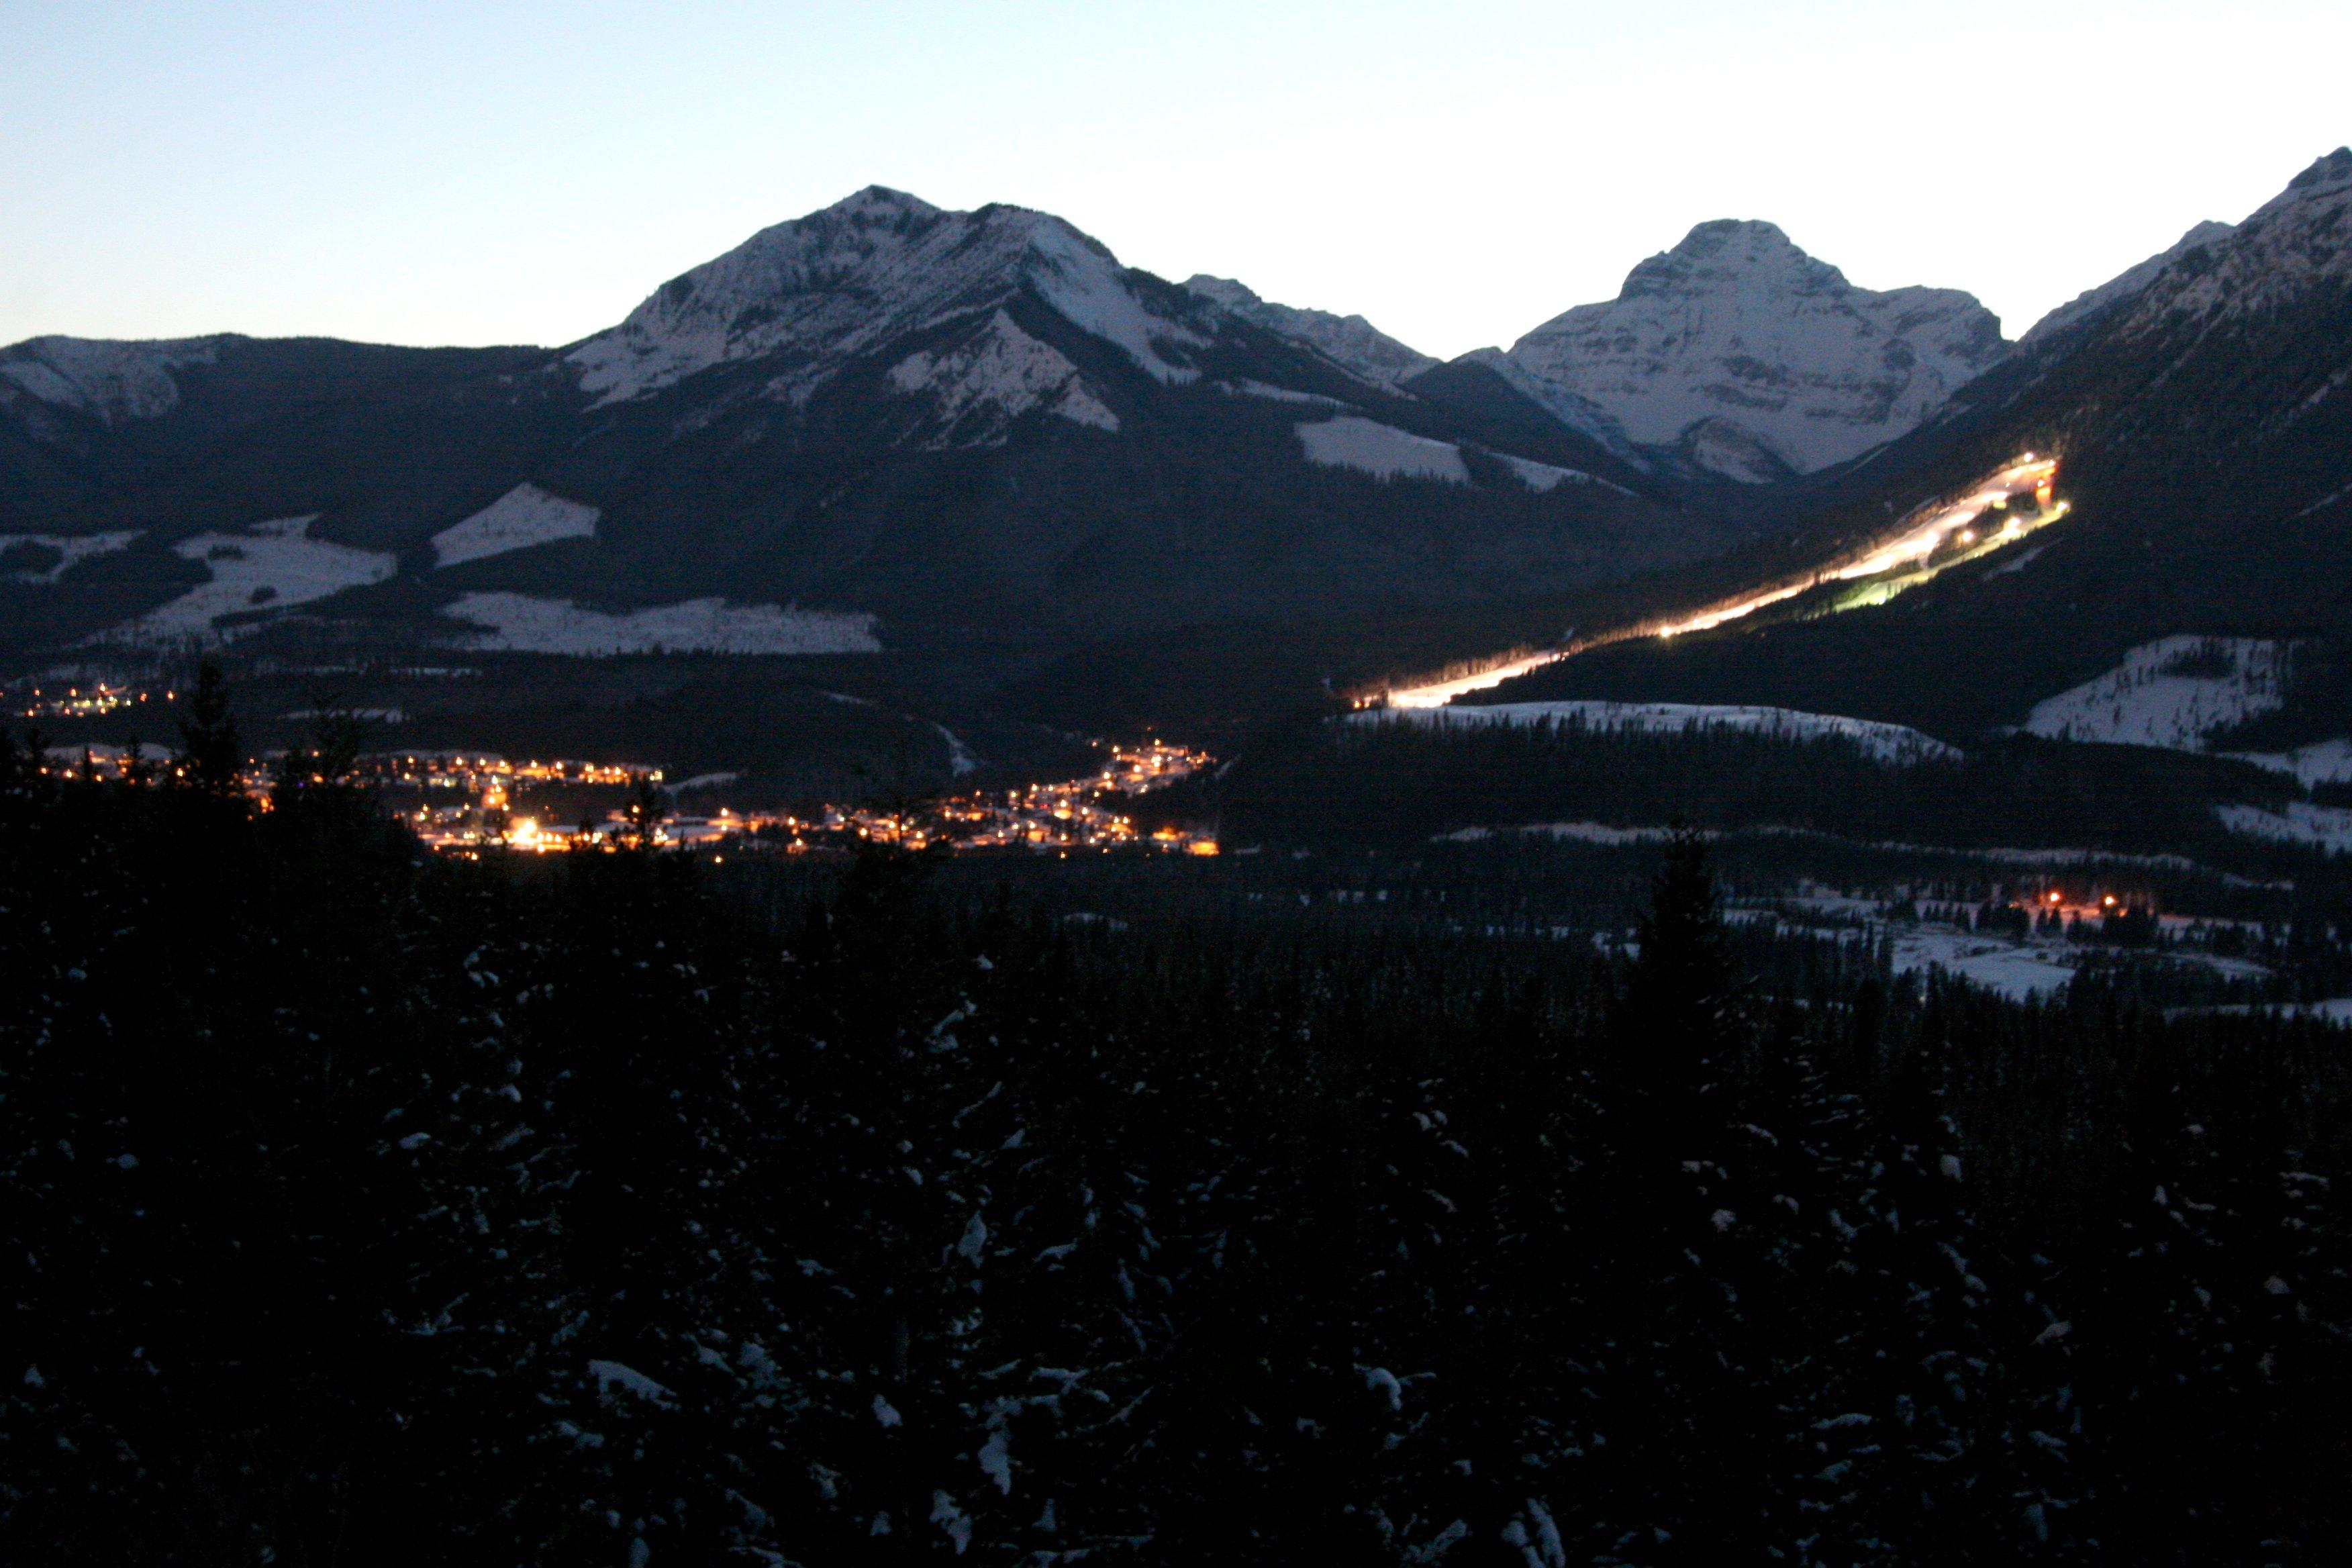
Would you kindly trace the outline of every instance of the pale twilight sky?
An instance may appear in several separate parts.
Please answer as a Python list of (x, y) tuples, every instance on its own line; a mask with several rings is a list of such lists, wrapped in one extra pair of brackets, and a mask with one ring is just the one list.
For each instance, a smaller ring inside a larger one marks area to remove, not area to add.
[(1925, 283), (1971, 289), (2017, 334), (2042, 311), (2168, 244), (2200, 218), (2238, 219), (2352, 133), (2352, 3), (1840, 2), (1246, 3), (675, 4), (11, 0), (0, 5), (0, 344), (31, 335), (321, 334), (410, 343), (564, 342), (616, 321), (656, 284), (768, 226), (878, 182), (953, 207), (1002, 200), (1055, 211), (1151, 271), (1235, 275), (1270, 299), (1354, 313), (1439, 356), (1511, 339), (1570, 305), (1614, 296), (1627, 268), (1708, 217), (1767, 217), (1866, 288)]

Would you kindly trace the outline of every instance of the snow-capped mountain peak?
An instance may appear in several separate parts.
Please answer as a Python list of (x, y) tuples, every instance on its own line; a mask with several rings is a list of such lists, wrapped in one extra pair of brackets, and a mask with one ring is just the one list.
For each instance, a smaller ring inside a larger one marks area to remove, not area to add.
[(1129, 274), (1105, 247), (1053, 216), (1004, 205), (956, 213), (877, 184), (824, 209), (762, 230), (734, 249), (673, 279), (639, 305), (621, 325), (578, 344), (566, 357), (579, 368), (582, 386), (609, 404), (635, 398), (721, 363), (775, 358), (777, 390), (803, 398), (844, 360), (952, 317), (990, 313), (1026, 288), (1080, 328), (1115, 344), (1163, 384), (1189, 380), (1194, 373), (1161, 352), (1199, 342), (1190, 329), (1155, 314), (1128, 284)]
[(1848, 459), (1916, 426), (2007, 351), (1995, 317), (1967, 292), (1918, 287), (1876, 291), (1855, 288), (1837, 268), (1809, 255), (1769, 222), (1719, 220), (1698, 225), (1675, 247), (1636, 265), (1615, 300), (1575, 308), (1526, 334), (1507, 356), (1550, 407), (1596, 407), (1641, 447), (1683, 448), (1689, 460), (1753, 482), (1783, 471), (1803, 473)]
[(1393, 389), (1404, 379), (1435, 366), (1439, 362), (1378, 331), (1361, 314), (1343, 316), (1318, 310), (1297, 308), (1267, 301), (1236, 280), (1199, 274), (1186, 280), (1184, 288), (1236, 317), (1315, 350), (1351, 374), (1374, 385)]

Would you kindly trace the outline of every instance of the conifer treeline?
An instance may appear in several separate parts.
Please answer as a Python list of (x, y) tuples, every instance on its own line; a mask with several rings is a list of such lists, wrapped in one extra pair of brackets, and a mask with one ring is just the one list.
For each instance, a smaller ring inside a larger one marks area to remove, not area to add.
[(173, 788), (51, 780), (11, 747), (0, 791), (0, 1166), (10, 1362), (0, 1393), (0, 1557), (29, 1563), (891, 1563), (903, 1560), (1539, 1564), (2330, 1562), (2347, 1547), (2347, 1411), (2343, 1036), (2321, 1026), (2239, 1016), (2167, 1021), (2088, 983), (2047, 1007), (1862, 973), (1775, 995), (1742, 977), (1695, 842), (1664, 858), (1636, 963), (1604, 961), (1580, 945), (1204, 924), (1070, 927), (1013, 903), (941, 899), (916, 859), (866, 858), (820, 903), (776, 920), (719, 898), (688, 861), (637, 852), (517, 868), (426, 858), (313, 753), (258, 814), (203, 769)]
[(2223, 830), (2212, 811), (2218, 802), (2245, 802), (2273, 809), (2303, 792), (2293, 779), (2226, 758), (2015, 737), (1978, 742), (1961, 758), (1914, 758), (1895, 766), (1845, 737), (1743, 731), (1697, 725), (1680, 731), (1643, 732), (1595, 728), (1573, 719), (1530, 725), (1313, 722), (1268, 728), (1237, 759), (1231, 771), (1191, 781), (1146, 804), (1161, 814), (1220, 815), (1227, 833), (1244, 842), (1341, 844), (1425, 839), (1466, 826), (1582, 820), (1654, 826), (1679, 819), (1716, 829), (1774, 825), (1849, 837), (1954, 846), (2043, 846), (2194, 855), (2230, 865), (2257, 859), (2263, 851)]

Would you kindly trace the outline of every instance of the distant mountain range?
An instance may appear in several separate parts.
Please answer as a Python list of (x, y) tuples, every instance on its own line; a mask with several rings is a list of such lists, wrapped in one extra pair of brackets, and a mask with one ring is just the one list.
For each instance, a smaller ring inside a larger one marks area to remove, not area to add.
[(145, 343), (40, 337), (0, 351), (0, 658), (134, 660), (221, 646), (284, 666), (619, 653), (869, 659), (889, 668), (909, 711), (950, 721), (1014, 709), (1076, 724), (1152, 716), (1152, 700), (1040, 702), (1040, 683), (1078, 690), (1122, 664), (1264, 658), (1287, 684), (1554, 636), (1604, 604), (1800, 565), (2030, 447), (2059, 452), (2078, 512), (2034, 554), (1953, 573), (1888, 611), (1676, 648), (1671, 678), (1630, 648), (1537, 679), (1634, 686), (1717, 681), (1821, 695), (1814, 706), (1920, 721), (1900, 658), (1871, 668), (1872, 699), (1757, 648), (1821, 648), (1896, 624), (1982, 625), (2003, 615), (2090, 617), (2079, 658), (2038, 654), (1950, 712), (1987, 723), (2141, 635), (2334, 623), (2352, 585), (2338, 547), (2352, 459), (2342, 388), (2352, 357), (2346, 209), (2352, 153), (2339, 151), (2241, 226), (2200, 225), (2174, 247), (2063, 306), (2011, 344), (1972, 296), (1945, 289), (1858, 289), (1766, 222), (1710, 222), (1633, 269), (1618, 300), (1574, 308), (1500, 348), (1439, 363), (1354, 317), (1268, 302), (1233, 279), (1167, 281), (1130, 268), (1061, 218), (1006, 205), (952, 213), (879, 186), (769, 230), (659, 288), (614, 328), (562, 349), (422, 350), (229, 335)]

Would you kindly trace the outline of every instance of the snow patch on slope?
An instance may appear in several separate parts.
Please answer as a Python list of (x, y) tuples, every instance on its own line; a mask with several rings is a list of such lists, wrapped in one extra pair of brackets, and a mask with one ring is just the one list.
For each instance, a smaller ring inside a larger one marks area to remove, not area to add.
[(258, 622), (219, 627), (221, 618), (253, 611), (273, 610), (322, 599), (344, 590), (386, 580), (396, 572), (394, 556), (310, 539), (307, 532), (317, 513), (256, 523), (240, 535), (206, 531), (173, 546), (175, 555), (206, 564), (213, 580), (103, 635), (99, 640), (148, 646), (225, 641), (257, 628)]
[(2193, 752), (2203, 751), (2206, 738), (2283, 706), (2291, 644), (2271, 640), (2175, 635), (2131, 649), (2115, 669), (2034, 705), (2023, 727), (2027, 733), (2069, 741), (2129, 744)]
[(1337, 398), (1278, 386), (1252, 379), (1216, 383), (1218, 390), (1229, 395), (1236, 395), (1341, 411), (1351, 410), (1355, 405)]
[(1499, 453), (1492, 454), (1509, 468), (1530, 490), (1546, 494), (1564, 482), (1579, 485), (1599, 484), (1623, 494), (1631, 494), (1620, 487), (1584, 472)]
[(1837, 268), (1806, 255), (1773, 224), (1724, 220), (1698, 225), (1678, 246), (1633, 268), (1617, 300), (1575, 308), (1522, 337), (1506, 357), (1551, 394), (1539, 401), (1578, 399), (1604, 412), (1633, 441), (1653, 447), (1678, 445), (1693, 428), (1717, 420), (1739, 432), (1719, 431), (1691, 456), (1751, 483), (1759, 477), (1756, 447), (1799, 474), (1850, 459), (1916, 426), (2006, 352), (1997, 319), (1971, 296), (1958, 290), (1911, 288), (1881, 292), (1854, 288)]
[(566, 356), (601, 405), (628, 401), (719, 363), (775, 356), (782, 363), (770, 387), (782, 395), (803, 399), (845, 359), (953, 318), (992, 310), (1027, 289), (1083, 330), (1116, 345), (1164, 384), (1190, 381), (1198, 373), (1167, 360), (1163, 348), (1201, 343), (1200, 335), (1148, 310), (1127, 283), (1128, 273), (1108, 251), (1057, 217), (997, 205), (969, 213), (942, 211), (913, 196), (875, 186), (814, 214), (762, 230), (737, 248), (663, 285), (616, 328), (586, 340)]
[(24, 584), (55, 584), (85, 558), (122, 550), (141, 536), (142, 531), (129, 530), (86, 535), (0, 534), (0, 552), (24, 543), (55, 551), (62, 559), (45, 570), (5, 573), (5, 580)]
[(468, 593), (443, 609), (443, 614), (488, 629), (461, 644), (468, 648), (581, 656), (702, 652), (745, 655), (872, 654), (881, 651), (872, 614), (811, 610), (769, 605), (730, 607), (719, 596), (628, 612), (603, 612), (570, 603), (509, 593)]
[(0, 352), (0, 395), (12, 388), (40, 402), (92, 415), (109, 425), (159, 416), (177, 405), (180, 390), (170, 372), (184, 365), (214, 363), (217, 340), (111, 341), (51, 336), (28, 340)]
[(2352, 781), (2352, 738), (2341, 737), (2308, 744), (2282, 752), (2231, 752), (2225, 755), (2273, 771), (2294, 775), (2305, 786)]
[(1267, 301), (1236, 280), (1197, 274), (1182, 287), (1234, 315), (1276, 335), (1310, 348), (1356, 378), (1394, 391), (1403, 380), (1435, 366), (1439, 362), (1376, 330), (1362, 315), (1341, 316), (1318, 310), (1297, 308)]
[(574, 537), (593, 537), (601, 513), (598, 508), (558, 498), (527, 482), (513, 489), (486, 508), (433, 536), (436, 567), (442, 568)]
[(2225, 829), (2242, 837), (2318, 848), (2328, 854), (2352, 853), (2352, 810), (2317, 805), (2304, 802), (2287, 802), (2278, 813), (2248, 805), (2224, 805), (2214, 808)]
[(891, 385), (903, 394), (930, 393), (948, 428), (933, 447), (999, 445), (1013, 419), (1040, 406), (1074, 422), (1115, 433), (1120, 426), (1117, 416), (1085, 384), (1076, 365), (1052, 347), (1022, 331), (1007, 313), (999, 309), (979, 337), (944, 355), (920, 351), (898, 363), (887, 374)]
[(1382, 479), (1410, 478), (1467, 485), (1470, 477), (1456, 445), (1413, 435), (1368, 418), (1349, 416), (1295, 426), (1308, 461), (1317, 465), (1350, 468)]
[(1893, 765), (1961, 759), (1960, 751), (1910, 727), (1843, 716), (1760, 706), (1622, 702), (1594, 699), (1471, 706), (1369, 709), (1349, 716), (1356, 723), (1411, 722), (1436, 726), (1579, 726), (1596, 732), (1668, 733), (1722, 731), (1762, 734), (1800, 741), (1833, 738), (1852, 743), (1877, 762)]

